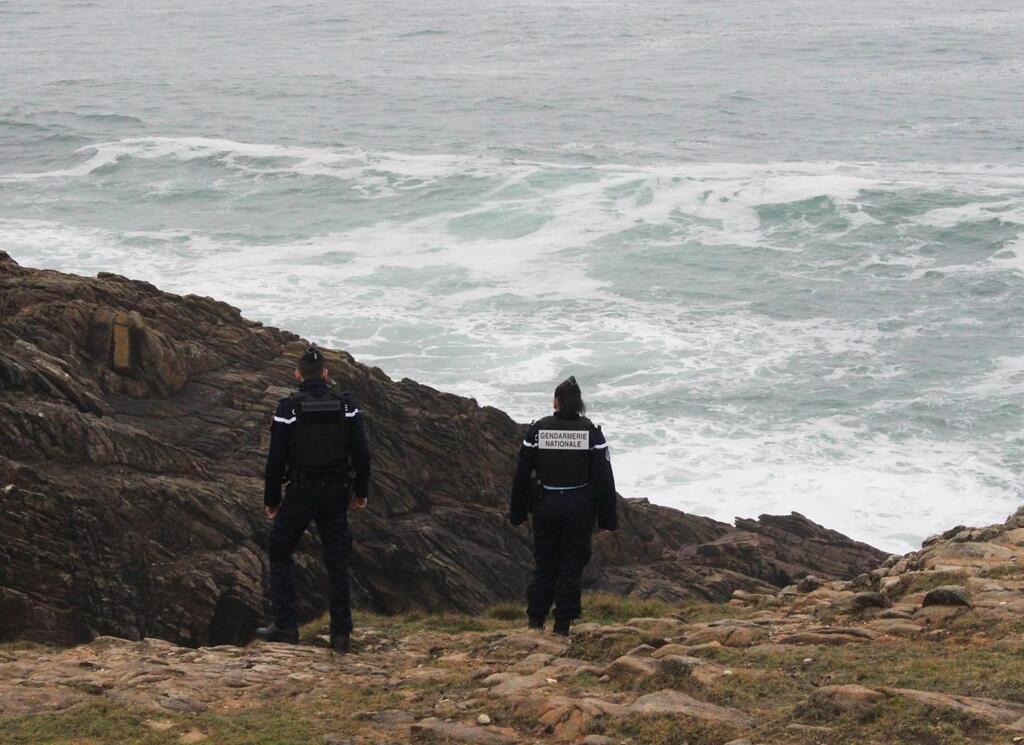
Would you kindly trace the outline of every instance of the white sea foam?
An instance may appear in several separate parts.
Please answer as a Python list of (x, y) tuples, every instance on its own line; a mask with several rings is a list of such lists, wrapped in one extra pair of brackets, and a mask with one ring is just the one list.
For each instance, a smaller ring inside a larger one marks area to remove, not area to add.
[[(251, 144), (205, 138), (146, 138), (104, 143), (83, 150), (84, 163), (46, 173), (5, 176), (6, 181), (76, 183), (109, 166), (167, 165), (147, 187), (154, 194), (177, 194), (182, 180), (229, 193), (257, 193), (276, 177), (330, 179), (358, 194), (341, 208), (322, 201), (327, 227), (305, 235), (264, 242), (195, 228), (188, 210), (162, 212), (159, 229), (97, 228), (48, 220), (0, 219), (0, 244), (28, 263), (80, 272), (119, 271), (173, 290), (221, 297), (256, 317), (349, 349), (366, 362), (502, 407), (523, 421), (545, 413), (555, 380), (577, 372), (611, 439), (621, 492), (721, 518), (797, 510), (825, 524), (892, 550), (906, 550), (926, 535), (956, 522), (986, 522), (1010, 511), (1021, 490), (1016, 434), (986, 429), (991, 408), (1024, 398), (1019, 339), (993, 357), (988, 346), (973, 368), (931, 375), (922, 344), (992, 325), (984, 307), (934, 294), (931, 272), (1018, 281), (1024, 247), (1018, 238), (968, 252), (936, 252), (933, 229), (960, 230), (969, 242), (973, 223), (996, 216), (1008, 226), (1024, 211), (1020, 169), (971, 165), (808, 163), (691, 163), (582, 165), (464, 155), (428, 155)], [(889, 218), (888, 203), (939, 193), (964, 204)], [(387, 199), (377, 222), (345, 224), (344, 214)], [(450, 190), (452, 198), (431, 200), (434, 190)]]

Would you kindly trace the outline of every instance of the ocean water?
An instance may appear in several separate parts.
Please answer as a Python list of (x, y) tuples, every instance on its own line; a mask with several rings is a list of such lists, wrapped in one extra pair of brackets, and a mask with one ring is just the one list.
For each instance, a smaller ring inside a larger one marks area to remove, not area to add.
[(950, 525), (999, 520), (1021, 504), (1024, 431), (1024, 8), (1021, 2), (651, 0), (646, 2), (434, 0), (332, 3), (0, 0), (0, 245), (23, 264), (83, 273), (117, 271), (175, 291), (212, 295), (238, 305), (246, 315), (348, 350), (399, 379), (406, 376), (504, 408), (523, 422), (546, 414), (554, 384), (573, 372), (610, 441), (620, 492), (722, 519), (795, 511), (886, 549), (902, 551)]

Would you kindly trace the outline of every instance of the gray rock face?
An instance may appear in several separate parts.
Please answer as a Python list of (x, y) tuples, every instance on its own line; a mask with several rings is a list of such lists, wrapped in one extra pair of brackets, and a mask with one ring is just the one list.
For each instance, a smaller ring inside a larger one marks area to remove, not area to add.
[[(208, 298), (167, 294), (146, 283), (106, 274), (93, 278), (22, 268), (0, 251), (0, 557), (0, 639), (22, 638), (75, 644), (101, 633), (133, 638), (158, 637), (189, 645), (247, 641), (264, 614), (266, 520), (262, 514), (262, 472), (272, 408), (290, 388), (293, 363), (306, 344), (299, 336), (243, 319), (237, 309)], [(507, 492), (523, 427), (495, 409), (406, 380), (396, 382), (340, 351), (326, 353), (335, 382), (355, 395), (366, 415), (375, 460), (370, 508), (352, 519), (355, 542), (352, 571), (356, 603), (385, 613), (412, 608), (478, 611), (493, 602), (522, 597), (532, 563), (529, 536), (505, 521)], [(621, 531), (598, 537), (586, 584), (592, 589), (645, 596), (727, 600), (734, 590), (768, 592), (810, 572), (825, 578), (848, 578), (875, 567), (885, 556), (795, 515), (729, 525), (635, 500), (621, 502)], [(325, 580), (314, 536), (309, 536), (296, 556), (302, 618), (322, 612)]]

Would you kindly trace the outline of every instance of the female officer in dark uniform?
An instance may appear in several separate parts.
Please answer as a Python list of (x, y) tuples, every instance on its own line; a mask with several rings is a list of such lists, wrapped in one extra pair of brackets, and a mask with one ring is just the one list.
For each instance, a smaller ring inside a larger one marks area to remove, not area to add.
[[(527, 591), (529, 626), (541, 630), (554, 603), (555, 633), (568, 636), (571, 621), (580, 616), (581, 576), (591, 556), (591, 538), (595, 524), (604, 531), (617, 529), (616, 494), (607, 443), (600, 429), (584, 416), (585, 408), (580, 388), (573, 376), (554, 389), (554, 414), (532, 424), (520, 450), (511, 499), (510, 520), (514, 526), (525, 524), (529, 512), (533, 511), (534, 554), (536, 567)], [(533, 505), (529, 504), (534, 471), (541, 485), (539, 501)]]

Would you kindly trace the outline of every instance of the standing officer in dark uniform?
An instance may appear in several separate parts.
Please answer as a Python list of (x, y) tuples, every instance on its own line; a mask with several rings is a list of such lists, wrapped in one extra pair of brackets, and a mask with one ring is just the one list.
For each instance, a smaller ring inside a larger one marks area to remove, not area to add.
[[(331, 647), (339, 653), (348, 653), (352, 628), (348, 559), (352, 541), (347, 518), (349, 491), (354, 490), (353, 509), (362, 509), (366, 506), (370, 469), (370, 455), (361, 414), (349, 393), (339, 393), (328, 385), (328, 370), (320, 350), (313, 346), (300, 357), (295, 374), (300, 390), (281, 400), (274, 415), (265, 478), (265, 509), (272, 522), (269, 545), (271, 597), (275, 619), (272, 625), (256, 630), (259, 637), (268, 641), (298, 643), (298, 622), (292, 572), (292, 555), (310, 522), (315, 520), (322, 545), (330, 587)], [(282, 484), (288, 481), (284, 502), (281, 498)]]
[(617, 529), (616, 494), (608, 447), (601, 429), (584, 416), (585, 408), (580, 388), (573, 376), (557, 386), (554, 395), (554, 414), (532, 424), (520, 450), (511, 499), (510, 520), (515, 527), (524, 524), (531, 509), (532, 473), (536, 473), (541, 485), (540, 500), (532, 507), (533, 519), (535, 570), (527, 591), (530, 628), (541, 629), (554, 602), (554, 633), (568, 635), (571, 621), (580, 616), (581, 576), (591, 556), (591, 539), (595, 522), (602, 531)]

